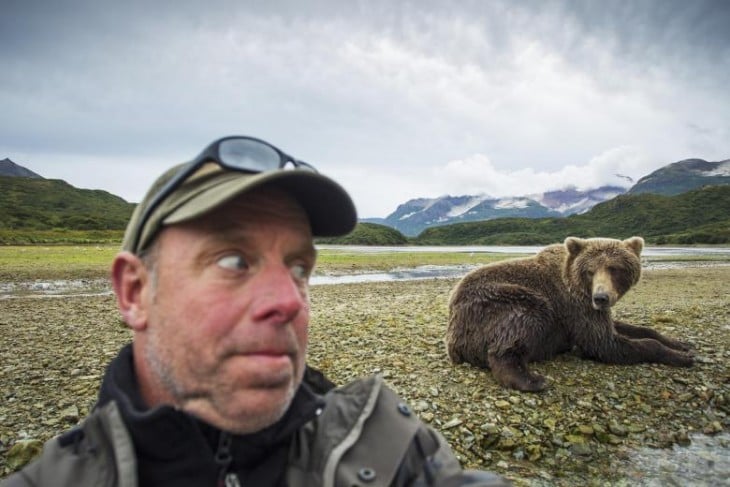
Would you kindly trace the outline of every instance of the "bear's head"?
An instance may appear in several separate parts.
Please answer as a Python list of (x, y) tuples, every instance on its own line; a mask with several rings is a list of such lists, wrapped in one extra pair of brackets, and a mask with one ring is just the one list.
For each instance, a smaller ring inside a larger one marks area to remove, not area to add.
[(645, 241), (640, 237), (633, 237), (623, 240), (600, 238), (583, 239), (569, 236), (564, 242), (567, 252), (564, 271), (564, 276), (573, 292), (580, 292), (586, 299), (590, 299), (591, 306), (597, 310), (606, 310), (613, 306), (630, 288), (638, 282), (641, 274), (641, 264), (640, 257)]

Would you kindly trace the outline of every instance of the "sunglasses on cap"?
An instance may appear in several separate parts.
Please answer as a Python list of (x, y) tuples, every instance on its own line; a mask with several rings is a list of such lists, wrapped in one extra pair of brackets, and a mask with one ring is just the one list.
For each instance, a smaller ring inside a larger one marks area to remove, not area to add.
[[(244, 136), (230, 136), (216, 140), (206, 147), (196, 158), (182, 166), (152, 198), (140, 217), (138, 225), (140, 229), (144, 228), (154, 211), (178, 188), (192, 175), (204, 165), (212, 162), (227, 170), (252, 174), (288, 168), (313, 172), (317, 172), (315, 168), (306, 162), (298, 160), (280, 150), (276, 147), (260, 139)], [(136, 249), (142, 234), (141, 230), (137, 235), (132, 247)]]

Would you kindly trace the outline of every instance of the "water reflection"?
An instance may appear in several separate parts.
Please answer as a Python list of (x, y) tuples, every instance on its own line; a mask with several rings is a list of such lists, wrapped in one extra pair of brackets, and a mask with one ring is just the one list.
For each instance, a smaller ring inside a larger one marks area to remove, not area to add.
[(377, 282), (396, 281), (441, 278), (457, 278), (462, 276), (471, 270), (480, 266), (476, 265), (465, 265), (445, 266), (426, 265), (413, 268), (405, 269), (394, 269), (388, 272), (384, 272), (344, 275), (333, 276), (323, 275), (315, 275), (310, 278), (310, 285), (326, 285)]

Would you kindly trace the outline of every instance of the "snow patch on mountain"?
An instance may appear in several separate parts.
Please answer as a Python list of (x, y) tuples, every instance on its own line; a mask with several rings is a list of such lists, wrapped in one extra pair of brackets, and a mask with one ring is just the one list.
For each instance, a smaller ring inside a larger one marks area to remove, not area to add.
[(702, 174), (706, 176), (730, 176), (730, 160), (727, 160), (720, 163), (714, 170), (703, 172)]
[(582, 213), (587, 211), (595, 205), (596, 201), (590, 198), (585, 197), (575, 202), (566, 203), (552, 208), (553, 210), (558, 212), (562, 214), (573, 213)]
[(501, 199), (494, 205), (495, 210), (496, 209), (525, 208), (529, 206), (531, 200), (526, 198), (507, 198)]
[(440, 221), (445, 221), (450, 218), (457, 217), (464, 214), (468, 213), (471, 209), (480, 204), (484, 201), (490, 199), (491, 197), (487, 195), (478, 195), (473, 197), (463, 204), (453, 206), (447, 213), (444, 218), (440, 219)]

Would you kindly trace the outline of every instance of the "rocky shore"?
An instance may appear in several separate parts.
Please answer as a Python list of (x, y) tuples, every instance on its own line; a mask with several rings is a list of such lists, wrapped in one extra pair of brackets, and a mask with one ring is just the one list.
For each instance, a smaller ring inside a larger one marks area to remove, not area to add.
[[(358, 376), (378, 373), (408, 401), (423, 419), (442, 431), (466, 467), (494, 470), (522, 485), (649, 485), (657, 475), (630, 462), (640, 447), (662, 452), (699, 442), (697, 434), (718, 439), (711, 448), (730, 453), (727, 437), (730, 426), (730, 266), (652, 270), (645, 272), (642, 282), (619, 303), (614, 312), (623, 320), (646, 325), (695, 344), (697, 364), (688, 370), (656, 365), (614, 366), (583, 360), (569, 354), (533, 367), (550, 379), (551, 389), (538, 395), (501, 389), (488, 372), (469, 366), (450, 365), (443, 344), (448, 294), (457, 279), (440, 279), (312, 287), (310, 363), (324, 371), (335, 383), (345, 383)], [(92, 408), (105, 365), (132, 336), (119, 320), (112, 295), (33, 298), (0, 299), (0, 478), (15, 470), (31, 454), (46, 440), (72, 426)], [(700, 485), (712, 485), (719, 476), (716, 463), (707, 461), (684, 466)]]

